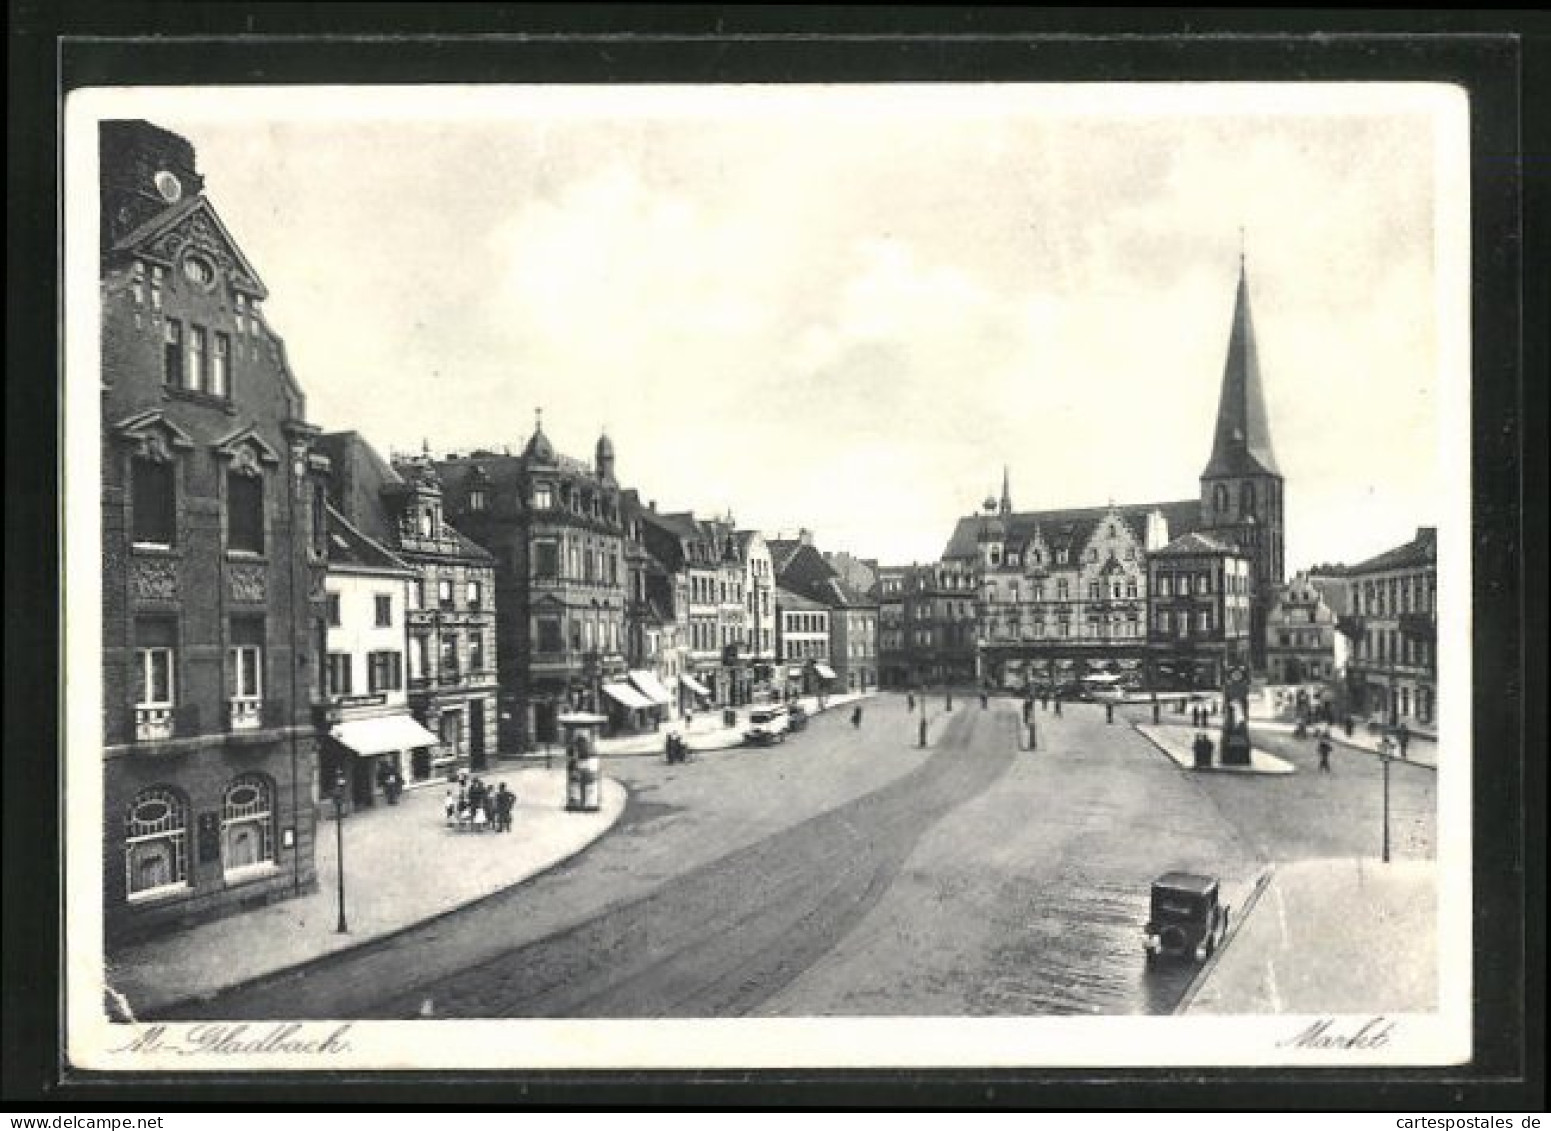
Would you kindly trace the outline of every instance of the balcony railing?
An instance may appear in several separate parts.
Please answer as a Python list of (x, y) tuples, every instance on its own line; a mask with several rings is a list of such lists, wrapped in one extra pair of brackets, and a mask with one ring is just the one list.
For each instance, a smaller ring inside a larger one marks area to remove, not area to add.
[(134, 742), (146, 744), (169, 741), (176, 738), (193, 736), (199, 733), (199, 712), (196, 704), (169, 705), (137, 705), (132, 708)]

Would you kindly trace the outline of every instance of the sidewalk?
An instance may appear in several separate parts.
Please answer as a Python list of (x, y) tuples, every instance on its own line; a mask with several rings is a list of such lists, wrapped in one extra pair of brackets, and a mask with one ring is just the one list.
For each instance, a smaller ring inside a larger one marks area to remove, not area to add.
[[(1135, 723), (1134, 728), (1183, 769), (1197, 770), (1191, 745), (1198, 731), (1186, 726)], [(1294, 765), (1257, 748), (1251, 747), (1251, 761), (1249, 766), (1222, 765), (1218, 760), (1221, 756), (1220, 739), (1214, 736), (1213, 764), (1209, 767), (1201, 767), (1198, 772), (1214, 772), (1248, 774), (1291, 774), (1297, 771)]]
[(1436, 865), (1432, 860), (1404, 860), (1384, 864), (1369, 857), (1313, 860), (1280, 865), (1236, 933), (1208, 967), (1193, 997), (1181, 1004), (1182, 1013), (1228, 1015), (1264, 1013), (1311, 1014), (1429, 1012), (1437, 1008)]
[[(656, 731), (598, 740), (598, 751), (602, 757), (638, 755), (663, 756), (666, 736), (675, 729), (685, 734), (688, 746), (693, 752), (726, 749), (742, 745), (744, 732), (749, 722), (749, 713), (763, 705), (750, 704), (735, 708), (737, 721), (733, 728), (723, 726), (723, 708), (710, 708), (695, 714), (687, 729), (682, 719), (665, 722)], [(826, 711), (869, 698), (877, 693), (872, 691), (829, 696), (825, 699)], [(802, 705), (810, 716), (820, 714), (817, 696), (806, 696), (793, 701)], [(556, 749), (556, 760), (563, 758), (563, 754)]]
[[(1331, 741), (1338, 746), (1377, 754), (1382, 735), (1368, 733), (1364, 727), (1358, 726), (1349, 738), (1342, 727), (1333, 725), (1329, 729)], [(1431, 769), (1437, 770), (1437, 744), (1434, 738), (1413, 732), (1409, 740), (1406, 759), (1400, 759), (1396, 749), (1396, 761), (1402, 760)], [(1251, 730), (1258, 728), (1289, 735), (1294, 732), (1294, 724), (1277, 721), (1251, 719)], [(1315, 733), (1311, 727), (1310, 734)]]
[(565, 770), (497, 768), (485, 776), (493, 784), (506, 783), (519, 797), (511, 833), (460, 832), (446, 827), (443, 810), (445, 789), (430, 787), (407, 791), (398, 806), (381, 806), (346, 817), (343, 824), (347, 934), (336, 933), (338, 910), (336, 828), (332, 819), (319, 821), (316, 845), (317, 892), (137, 943), (108, 955), (107, 979), (140, 1018), (179, 1001), (209, 996), (225, 988), (386, 936), (520, 883), (578, 853), (604, 833), (623, 813), (627, 791), (618, 783), (605, 779), (598, 813), (565, 812)]

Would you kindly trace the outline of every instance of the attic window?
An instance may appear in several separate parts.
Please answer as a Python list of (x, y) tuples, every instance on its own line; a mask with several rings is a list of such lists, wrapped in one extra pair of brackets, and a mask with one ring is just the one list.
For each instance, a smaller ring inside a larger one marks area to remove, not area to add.
[(480, 512), (485, 510), (486, 500), (486, 496), (482, 487), (475, 487), (470, 490), (468, 497), (468, 510), (475, 512)]
[(202, 256), (192, 254), (185, 257), (182, 264), (183, 273), (185, 278), (199, 287), (208, 290), (215, 282), (215, 268), (210, 261)]

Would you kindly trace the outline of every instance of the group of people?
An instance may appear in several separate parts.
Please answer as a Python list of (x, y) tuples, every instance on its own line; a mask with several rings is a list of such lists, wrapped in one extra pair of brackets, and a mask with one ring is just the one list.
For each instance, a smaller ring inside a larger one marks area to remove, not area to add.
[(461, 771), (456, 785), (447, 790), (444, 806), (447, 826), (457, 828), (469, 828), (475, 831), (510, 832), (518, 796), (503, 782), (493, 789), (477, 776), (471, 778), (466, 771)]

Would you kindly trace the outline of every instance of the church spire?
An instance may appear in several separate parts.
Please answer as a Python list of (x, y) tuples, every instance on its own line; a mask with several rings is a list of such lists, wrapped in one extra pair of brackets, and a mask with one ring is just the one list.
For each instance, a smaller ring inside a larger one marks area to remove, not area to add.
[(1202, 478), (1266, 474), (1281, 475), (1273, 451), (1256, 350), (1247, 284), (1247, 272), (1241, 247), (1239, 279), (1223, 377), (1212, 454)]
[(1010, 517), (1012, 513), (1012, 504), (1010, 496), (1010, 481), (1008, 468), (1004, 464), (1003, 488), (1000, 503), (1000, 514), (1004, 517)]

